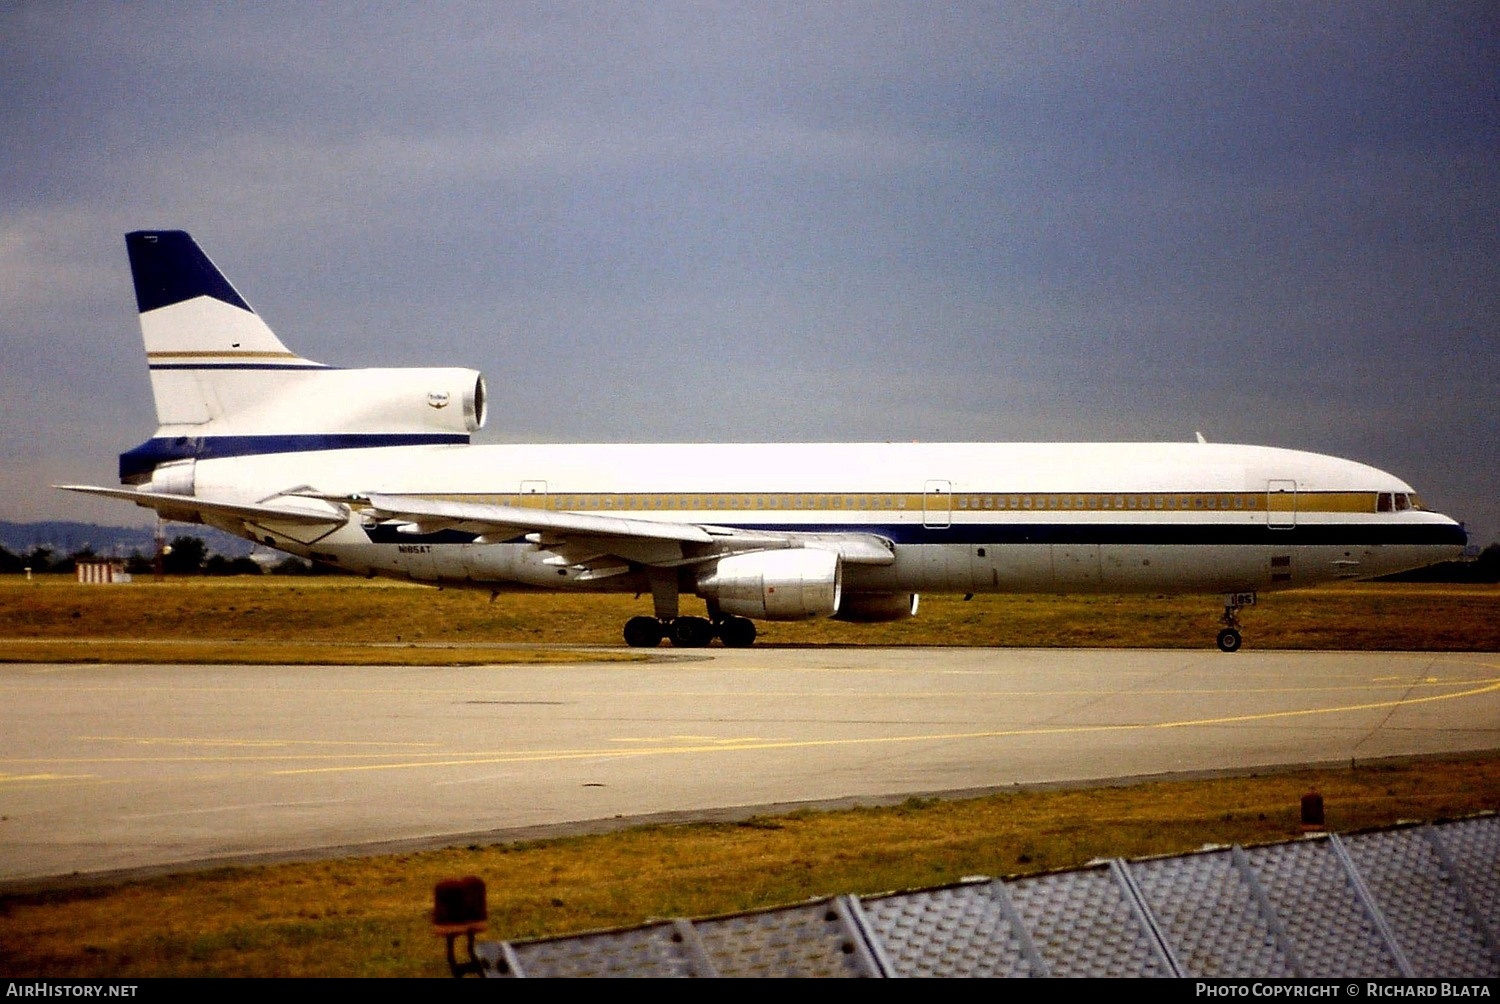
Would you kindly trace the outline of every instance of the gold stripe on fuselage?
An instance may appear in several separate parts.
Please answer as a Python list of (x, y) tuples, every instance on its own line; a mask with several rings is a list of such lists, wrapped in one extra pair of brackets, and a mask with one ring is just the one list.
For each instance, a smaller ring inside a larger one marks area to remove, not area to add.
[(431, 497), (439, 500), (508, 505), (552, 511), (715, 512), (921, 513), (938, 510), (955, 515), (1040, 512), (1219, 512), (1377, 513), (1377, 492), (1344, 492), (1040, 493), (851, 493), (837, 492), (589, 493), (559, 492), (515, 494), (445, 494)]

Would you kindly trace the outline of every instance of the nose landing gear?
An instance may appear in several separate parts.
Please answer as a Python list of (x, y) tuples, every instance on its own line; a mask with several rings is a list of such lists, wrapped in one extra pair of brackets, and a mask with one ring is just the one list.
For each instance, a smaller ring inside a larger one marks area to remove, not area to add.
[(1217, 636), (1217, 646), (1222, 652), (1229, 653), (1240, 651), (1242, 643), (1238, 613), (1242, 607), (1255, 605), (1255, 592), (1227, 594), (1224, 597), (1224, 613), (1220, 621), (1224, 626)]
[(1240, 632), (1234, 627), (1222, 629), (1217, 636), (1217, 646), (1222, 652), (1230, 653), (1238, 651), (1242, 644)]

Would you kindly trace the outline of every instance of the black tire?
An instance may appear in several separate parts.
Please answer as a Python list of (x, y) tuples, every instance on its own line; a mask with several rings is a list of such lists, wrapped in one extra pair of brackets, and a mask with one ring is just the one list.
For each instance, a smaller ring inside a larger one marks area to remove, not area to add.
[(726, 647), (738, 648), (751, 646), (754, 642), (757, 635), (757, 630), (753, 621), (743, 617), (733, 616), (723, 619), (718, 625), (719, 636)]
[(710, 644), (715, 635), (714, 625), (705, 618), (688, 616), (677, 618), (671, 622), (669, 636), (674, 646), (683, 647), (704, 647)]
[(1219, 632), (1217, 639), (1218, 648), (1223, 652), (1228, 653), (1238, 652), (1242, 643), (1241, 634), (1235, 629), (1224, 629)]
[(627, 621), (624, 627), (624, 639), (630, 647), (657, 647), (661, 642), (665, 634), (665, 626), (655, 617), (636, 616)]

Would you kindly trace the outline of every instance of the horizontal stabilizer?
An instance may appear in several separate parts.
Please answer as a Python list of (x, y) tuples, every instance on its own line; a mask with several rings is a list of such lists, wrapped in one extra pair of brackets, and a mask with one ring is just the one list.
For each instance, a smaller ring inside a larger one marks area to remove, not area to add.
[(325, 526), (341, 524), (348, 519), (348, 507), (300, 496), (281, 500), (277, 504), (221, 502), (191, 496), (77, 485), (56, 485), (59, 489), (129, 501), (157, 511), (163, 518), (184, 522), (201, 522), (201, 516), (206, 514), (240, 519), (251, 522), (270, 522)]

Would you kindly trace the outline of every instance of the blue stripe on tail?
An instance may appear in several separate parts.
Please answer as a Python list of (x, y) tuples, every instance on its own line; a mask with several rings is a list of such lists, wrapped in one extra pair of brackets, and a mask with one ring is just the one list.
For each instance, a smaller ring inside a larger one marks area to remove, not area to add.
[(208, 296), (252, 313), (252, 309), (185, 231), (135, 231), (125, 235), (139, 311), (143, 313), (202, 296)]

